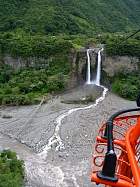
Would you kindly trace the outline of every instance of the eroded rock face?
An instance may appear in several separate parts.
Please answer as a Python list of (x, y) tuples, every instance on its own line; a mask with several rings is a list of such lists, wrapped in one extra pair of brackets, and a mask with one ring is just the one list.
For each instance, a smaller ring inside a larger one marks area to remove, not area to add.
[[(75, 79), (75, 81), (79, 83), (81, 82), (85, 82), (86, 80), (87, 63), (87, 52), (86, 48), (84, 48), (77, 51), (73, 51), (71, 55), (70, 61), (72, 65), (72, 71), (74, 75)], [(96, 59), (98, 48), (97, 51), (93, 52), (90, 53), (91, 63), (91, 72), (93, 76), (94, 74), (95, 69), (96, 71)], [(91, 49), (93, 49), (92, 47)]]
[[(110, 77), (114, 77), (117, 73), (122, 72), (131, 72), (140, 69), (140, 60), (138, 57), (120, 56), (108, 56), (103, 53), (102, 56), (102, 70)], [(77, 85), (78, 84), (85, 82), (86, 78), (87, 58), (86, 48), (83, 48), (78, 51), (74, 50), (70, 52), (68, 59), (71, 65), (71, 79), (69, 82), (69, 87), (71, 88)], [(14, 58), (9, 55), (6, 55), (3, 59), (3, 63), (11, 65), (14, 69), (19, 69), (23, 67), (37, 67), (39, 66), (47, 68), (52, 59), (48, 59), (38, 58), (34, 57), (34, 58), (23, 59), (19, 57), (20, 58)], [(96, 48), (94, 53), (90, 53), (91, 60), (91, 64), (92, 76), (93, 78), (96, 73), (97, 59), (97, 55), (99, 48)]]
[[(103, 52), (102, 57), (102, 69), (106, 74), (108, 77), (112, 77), (121, 72), (123, 73), (127, 72), (131, 72), (136, 71), (140, 69), (140, 60), (138, 57), (122, 56), (106, 56)], [(77, 55), (77, 60), (73, 61), (73, 68), (76, 76), (78, 77), (77, 80), (85, 80), (86, 78), (86, 72), (87, 60), (86, 53), (83, 53), (83, 55), (82, 52)], [(94, 70), (90, 73), (94, 74), (91, 76), (93, 77), (95, 73), (96, 75), (97, 57), (97, 53), (93, 53), (92, 55), (91, 53), (91, 69)]]
[(45, 68), (49, 66), (49, 61), (50, 63), (51, 59), (47, 60), (49, 59), (42, 58), (32, 57), (25, 59), (24, 59), (20, 57), (15, 57), (15, 58), (7, 54), (7, 55), (4, 56), (3, 59), (4, 64), (7, 64), (11, 66), (15, 69), (19, 69), (25, 67), (43, 67)]
[(112, 77), (116, 74), (120, 72), (130, 72), (135, 71), (139, 69), (140, 61), (140, 59), (137, 57), (121, 56), (115, 56), (109, 57), (111, 56), (106, 56), (105, 60), (102, 65), (103, 69), (108, 75), (108, 76)]

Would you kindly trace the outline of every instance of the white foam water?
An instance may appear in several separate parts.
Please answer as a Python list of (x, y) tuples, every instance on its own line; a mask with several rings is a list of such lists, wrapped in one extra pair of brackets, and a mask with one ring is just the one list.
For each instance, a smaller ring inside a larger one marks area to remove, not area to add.
[(93, 52), (95, 50), (93, 49), (87, 49), (87, 71), (86, 80), (86, 84), (93, 84), (93, 81), (91, 79), (91, 63), (90, 56), (90, 52)]
[(95, 83), (96, 85), (100, 86), (101, 72), (101, 64), (102, 60), (101, 55), (101, 51), (103, 51), (103, 47), (102, 49), (98, 51), (98, 58), (97, 67), (97, 71)]
[(92, 85), (96, 84), (96, 85), (100, 86), (101, 72), (101, 64), (102, 60), (101, 53), (103, 50), (103, 48), (99, 50), (98, 53), (97, 68), (96, 76), (95, 80), (92, 79), (91, 74), (91, 65), (90, 52), (94, 52), (94, 49), (87, 49), (87, 73), (86, 80), (86, 84), (91, 85), (92, 83)]

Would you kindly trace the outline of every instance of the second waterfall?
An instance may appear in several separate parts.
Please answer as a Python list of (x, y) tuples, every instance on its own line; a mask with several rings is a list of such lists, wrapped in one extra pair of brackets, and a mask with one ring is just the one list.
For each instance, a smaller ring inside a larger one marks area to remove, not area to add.
[(98, 52), (97, 68), (96, 74), (96, 78), (94, 80), (91, 76), (91, 63), (90, 52), (94, 52), (94, 49), (87, 49), (87, 61), (88, 59), (87, 64), (87, 75), (86, 84), (95, 84), (99, 86), (100, 86), (101, 74), (101, 63), (102, 59), (101, 55), (101, 51), (103, 51), (103, 49), (100, 49)]

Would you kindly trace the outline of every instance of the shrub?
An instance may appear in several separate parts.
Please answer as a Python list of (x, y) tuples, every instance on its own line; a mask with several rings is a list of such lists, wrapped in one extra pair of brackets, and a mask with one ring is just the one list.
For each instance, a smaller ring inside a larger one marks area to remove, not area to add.
[(107, 54), (112, 56), (113, 55), (117, 55), (122, 56), (126, 55), (131, 56), (135, 56), (140, 57), (140, 40), (136, 38), (132, 38), (125, 41), (124, 41), (126, 37), (125, 38), (125, 34), (124, 36), (113, 36), (105, 41), (106, 43), (106, 50)]
[[(13, 72), (8, 82), (4, 83), (0, 83), (0, 104), (5, 105), (24, 105), (39, 103), (43, 95), (47, 95), (47, 93), (54, 93), (63, 90), (65, 86), (65, 81), (64, 77), (67, 77), (69, 72), (69, 65), (67, 66), (68, 62), (64, 59), (64, 62), (63, 60), (58, 58), (58, 61), (54, 60), (53, 61), (49, 69), (43, 69), (27, 68), (16, 71), (13, 70)], [(3, 72), (5, 71), (4, 69)]]
[(0, 83), (7, 83), (10, 79), (12, 77), (13, 71), (11, 67), (7, 65), (1, 65), (0, 68)]
[(47, 59), (52, 56), (68, 54), (70, 50), (73, 46), (71, 42), (72, 41), (66, 40), (62, 37), (59, 36), (57, 37), (42, 35), (44, 36), (38, 35), (33, 35), (33, 36), (28, 33), (18, 30), (17, 32), (12, 32), (0, 34), (0, 44), (1, 50), (0, 50), (3, 55), (9, 53), (10, 55), (15, 57), (16, 56), (26, 59), (29, 57), (42, 57)]
[(121, 74), (120, 76), (118, 75), (115, 79), (112, 85), (112, 90), (116, 93), (117, 93), (121, 96), (127, 99), (134, 100), (136, 100), (138, 94), (140, 90), (140, 77), (139, 72), (137, 73), (131, 73), (124, 75)]
[(16, 153), (12, 152), (9, 150), (4, 150), (4, 151), (0, 153), (0, 187), (19, 187), (23, 186), (24, 174), (24, 165), (23, 161), (17, 159)]
[(12, 94), (19, 94), (20, 93), (20, 89), (17, 85), (16, 87), (12, 88)]

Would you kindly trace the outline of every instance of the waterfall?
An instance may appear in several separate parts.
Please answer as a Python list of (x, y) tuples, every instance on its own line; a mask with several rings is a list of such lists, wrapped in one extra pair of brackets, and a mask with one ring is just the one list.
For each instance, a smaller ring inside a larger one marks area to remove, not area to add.
[(87, 49), (87, 61), (88, 59), (87, 64), (87, 82), (85, 83), (90, 84), (91, 84), (91, 69), (90, 56), (90, 49)]
[(103, 49), (102, 49), (98, 51), (98, 55), (97, 68), (96, 78), (94, 81), (91, 77), (91, 65), (90, 52), (95, 50), (93, 49), (87, 49), (87, 61), (88, 59), (87, 64), (87, 73), (86, 80), (86, 84), (95, 84), (99, 86), (100, 86), (101, 72), (101, 62), (102, 60), (101, 55), (101, 51), (103, 51)]
[(98, 51), (98, 58), (97, 67), (97, 71), (95, 83), (96, 85), (100, 86), (101, 72), (101, 62), (102, 60), (101, 55), (101, 51), (103, 51), (103, 49), (102, 49)]
[(92, 51), (94, 51), (94, 49), (87, 49), (87, 73), (86, 80), (86, 84), (93, 84), (93, 81), (91, 79), (91, 66), (90, 53)]

